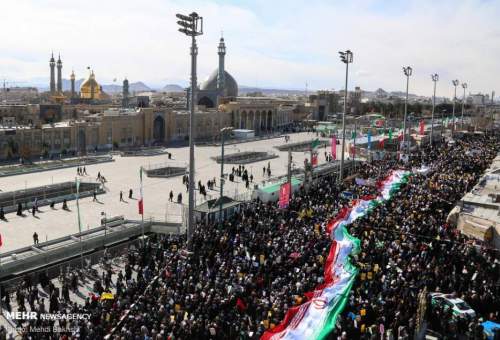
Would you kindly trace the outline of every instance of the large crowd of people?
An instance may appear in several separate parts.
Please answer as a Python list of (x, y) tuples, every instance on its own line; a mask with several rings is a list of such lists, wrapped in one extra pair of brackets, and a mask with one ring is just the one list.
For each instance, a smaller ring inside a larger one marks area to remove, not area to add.
[[(280, 323), (288, 309), (305, 301), (305, 294), (323, 282), (323, 272), (331, 241), (325, 230), (327, 223), (351, 198), (378, 193), (374, 185), (356, 185), (354, 180), (339, 185), (332, 175), (314, 181), (308, 191), (303, 188), (291, 198), (288, 209), (278, 209), (276, 203), (251, 202), (221, 226), (217, 223), (197, 224), (190, 246), (182, 236), (151, 236), (137, 258), (131, 257), (126, 269), (116, 275), (108, 273), (105, 286), (97, 285), (95, 295), (111, 289), (115, 299), (100, 300), (91, 296), (83, 306), (72, 303), (65, 294), (63, 303), (52, 306), (66, 312), (91, 314), (90, 320), (70, 320), (63, 326), (74, 326), (81, 339), (102, 339), (107, 333), (118, 339), (258, 339), (267, 330)], [(499, 141), (493, 137), (471, 136), (458, 140), (455, 144), (423, 149), (413, 154), (408, 165), (389, 159), (360, 167), (356, 176), (375, 181), (384, 178), (393, 168), (419, 169), (423, 164), (430, 170), (425, 173), (415, 172), (394, 198), (349, 226), (349, 232), (361, 240), (361, 251), (352, 261), (361, 270), (343, 312), (338, 318), (330, 339), (412, 339), (417, 325), (418, 294), (422, 291), (452, 293), (466, 301), (477, 313), (475, 318), (454, 320), (429, 301), (425, 317), (430, 327), (451, 339), (461, 335), (481, 339), (481, 318), (499, 321), (500, 292), (499, 288), (498, 251), (479, 246), (446, 223), (448, 213), (467, 190), (471, 189), (499, 150)], [(49, 321), (31, 321), (31, 326), (42, 326)], [(30, 309), (39, 312), (39, 304), (32, 303)], [(27, 333), (40, 339), (46, 335)]]

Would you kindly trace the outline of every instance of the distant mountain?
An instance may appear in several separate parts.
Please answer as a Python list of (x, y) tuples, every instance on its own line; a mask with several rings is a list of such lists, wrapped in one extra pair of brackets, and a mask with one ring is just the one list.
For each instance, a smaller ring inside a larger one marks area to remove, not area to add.
[(184, 88), (176, 84), (168, 84), (162, 88), (161, 91), (166, 92), (184, 92), (185, 90)]
[[(71, 89), (71, 81), (68, 79), (62, 79), (62, 85), (63, 91), (70, 91)], [(75, 91), (79, 91), (80, 88), (82, 83), (86, 80), (82, 78), (82, 79), (75, 80)]]
[(111, 84), (109, 85), (100, 85), (102, 86), (102, 90), (106, 93), (110, 94), (121, 93), (122, 91), (122, 86), (120, 85)]
[[(145, 84), (140, 81), (139, 82), (129, 83), (129, 93), (140, 92), (148, 92), (153, 90)], [(109, 94), (113, 94), (122, 92), (122, 85), (110, 84), (101, 84), (103, 91)], [(71, 81), (68, 79), (62, 79), (63, 84), (63, 91), (71, 91)], [(78, 93), (82, 84), (86, 80), (82, 78), (82, 79), (75, 80), (75, 89)], [(49, 88), (44, 88), (42, 89), (46, 90)]]
[[(239, 95), (243, 95), (254, 92), (261, 92), (262, 94), (269, 95), (304, 95), (306, 91), (302, 90), (290, 89), (273, 89), (265, 88), (251, 87), (242, 85), (241, 87), (240, 85), (238, 91)], [(309, 91), (309, 93), (315, 92), (313, 91)]]
[(148, 92), (154, 90), (143, 83), (144, 82), (139, 81), (139, 82), (130, 83), (129, 86), (129, 90), (131, 93), (136, 92)]

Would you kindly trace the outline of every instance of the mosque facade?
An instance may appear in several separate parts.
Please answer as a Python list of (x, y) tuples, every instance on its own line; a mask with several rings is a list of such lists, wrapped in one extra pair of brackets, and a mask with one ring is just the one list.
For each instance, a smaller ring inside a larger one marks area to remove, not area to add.
[[(197, 97), (196, 104), (201, 107), (201, 106), (208, 109), (214, 108), (218, 108), (224, 98), (236, 98), (238, 95), (238, 84), (231, 74), (225, 70), (225, 63), (226, 47), (224, 39), (221, 37), (218, 47), (218, 68), (213, 71), (206, 79), (197, 90), (196, 97)], [(190, 88), (187, 92), (188, 104), (188, 108), (189, 108), (191, 96), (190, 95)]]

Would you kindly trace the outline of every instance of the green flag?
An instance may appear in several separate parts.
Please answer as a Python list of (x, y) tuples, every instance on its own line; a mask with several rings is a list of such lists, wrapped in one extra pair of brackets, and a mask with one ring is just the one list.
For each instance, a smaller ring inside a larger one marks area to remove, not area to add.
[(392, 132), (392, 128), (390, 128), (389, 131), (389, 141), (392, 141), (393, 133)]
[(356, 139), (356, 130), (353, 130), (352, 132), (351, 139)]
[(320, 144), (319, 139), (314, 139), (316, 140), (313, 140), (311, 145), (312, 149), (314, 149), (318, 148)]

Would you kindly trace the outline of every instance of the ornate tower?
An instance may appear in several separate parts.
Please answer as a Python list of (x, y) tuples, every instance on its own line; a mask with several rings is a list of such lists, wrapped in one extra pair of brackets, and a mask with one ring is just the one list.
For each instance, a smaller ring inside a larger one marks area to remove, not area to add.
[(125, 78), (123, 82), (122, 93), (122, 105), (124, 108), (128, 107), (129, 103), (129, 81)]
[[(225, 80), (225, 70), (224, 61), (226, 52), (226, 48), (223, 37), (221, 37), (220, 42), (218, 46), (219, 64), (218, 71), (217, 84), (217, 88), (220, 92), (224, 90)], [(224, 95), (224, 93), (221, 94)]]
[(53, 52), (51, 58), (49, 62), (50, 68), (50, 92), (53, 96), (54, 95), (56, 90), (55, 77), (55, 60), (53, 54)]
[(62, 62), (59, 53), (59, 55), (57, 63), (57, 91), (58, 93), (62, 93)]
[(71, 86), (71, 98), (75, 98), (75, 77), (74, 70), (73, 70), (70, 76)]
[(93, 100), (95, 96), (95, 76), (93, 71), (92, 69), (90, 76), (90, 81), (91, 79), (90, 86), (91, 89), (90, 94), (91, 100)]

